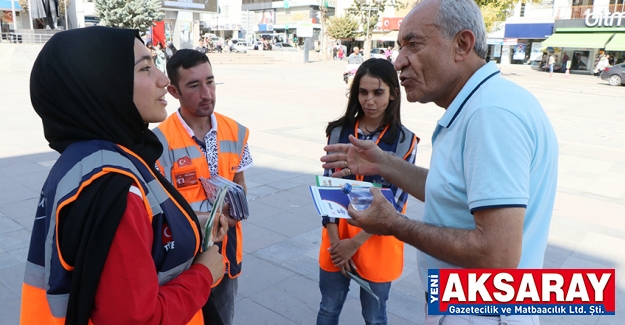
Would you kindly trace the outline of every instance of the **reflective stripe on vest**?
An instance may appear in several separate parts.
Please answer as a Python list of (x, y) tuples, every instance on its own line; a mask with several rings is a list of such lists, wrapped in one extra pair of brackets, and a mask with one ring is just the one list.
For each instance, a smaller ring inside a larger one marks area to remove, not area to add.
[[(403, 253), (404, 243), (391, 236), (380, 236), (374, 235), (363, 244), (352, 257), (362, 277), (373, 282), (389, 282), (398, 278), (403, 270)], [(388, 152), (402, 159), (408, 158), (417, 142), (416, 136), (402, 125), (402, 129), (404, 133), (404, 139), (390, 144), (384, 143), (386, 132), (378, 145), (383, 151)], [(337, 272), (341, 270), (332, 263), (328, 249), (330, 245), (329, 236), (326, 228), (322, 228), (322, 241), (320, 246), (319, 263), (321, 268), (329, 272)], [(328, 144), (343, 143), (348, 143), (347, 135), (354, 133), (354, 126), (347, 125), (342, 128), (338, 127), (331, 130), (328, 140)], [(350, 225), (343, 220), (339, 220), (338, 230), (340, 239), (354, 238), (362, 229)], [(364, 177), (364, 181), (381, 183), (385, 187), (391, 186), (378, 175)], [(356, 179), (355, 175), (350, 175), (347, 179)], [(398, 140), (401, 140), (401, 134), (398, 134)], [(404, 204), (403, 211), (405, 212), (406, 204)]]
[[(190, 267), (199, 248), (199, 232), (194, 223), (162, 187), (142, 160), (127, 149), (105, 141), (95, 140), (71, 144), (59, 158), (52, 169), (44, 185), (33, 228), (30, 248), (25, 272), (22, 311), (24, 318), (23, 324), (42, 323), (65, 318), (73, 268), (65, 262), (58, 251), (57, 234), (57, 223), (60, 210), (75, 200), (82, 189), (96, 179), (108, 173), (119, 173), (132, 178), (140, 190), (150, 221), (157, 230), (151, 256), (155, 259), (159, 284), (163, 285)], [(166, 223), (174, 235), (173, 239), (195, 237), (195, 241), (187, 240), (176, 244), (176, 250), (166, 252), (161, 243), (161, 229)], [(49, 314), (41, 310), (29, 310), (45, 304), (49, 307)], [(46, 302), (38, 301), (45, 298)]]
[[(153, 131), (162, 143), (164, 150), (157, 163), (158, 168), (163, 174), (179, 191), (195, 211), (204, 212), (209, 212), (212, 208), (198, 178), (211, 178), (207, 159), (198, 144), (189, 134), (183, 123), (179, 114), (175, 113), (171, 115)], [(242, 159), (243, 152), (249, 135), (248, 129), (234, 120), (214, 112), (218, 127), (217, 133), (218, 159), (217, 165), (218, 175), (233, 181)], [(232, 279), (240, 274), (242, 257), (243, 256), (241, 223), (239, 222), (236, 227), (231, 227), (222, 243), (216, 243), (220, 248), (220, 252), (224, 257), (228, 274)], [(189, 185), (187, 177), (196, 180)], [(183, 184), (178, 184), (179, 178), (183, 178)], [(226, 245), (225, 253), (223, 252), (222, 245)], [(185, 165), (179, 164), (182, 158)], [(190, 164), (186, 159), (190, 158)]]

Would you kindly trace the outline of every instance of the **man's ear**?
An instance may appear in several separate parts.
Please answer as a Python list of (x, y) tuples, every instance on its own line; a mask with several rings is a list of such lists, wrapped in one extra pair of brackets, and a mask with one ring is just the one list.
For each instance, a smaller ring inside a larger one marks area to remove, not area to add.
[(170, 84), (170, 85), (167, 86), (168, 93), (169, 92), (174, 98), (179, 99), (180, 99), (180, 95), (178, 90), (176, 86)]
[(462, 30), (455, 36), (454, 41), (455, 60), (458, 62), (466, 60), (470, 54), (474, 52), (475, 36), (473, 32), (469, 30)]

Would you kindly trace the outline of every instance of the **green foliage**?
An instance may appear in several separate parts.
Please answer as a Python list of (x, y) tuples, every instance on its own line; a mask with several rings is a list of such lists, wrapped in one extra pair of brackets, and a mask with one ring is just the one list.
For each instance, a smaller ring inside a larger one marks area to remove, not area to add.
[(353, 38), (357, 36), (357, 32), (359, 25), (357, 21), (353, 17), (349, 16), (345, 16), (341, 17), (337, 16), (327, 18), (327, 34), (334, 39)]
[(147, 31), (151, 25), (152, 27), (155, 21), (161, 21), (164, 17), (164, 13), (160, 12), (161, 4), (161, 0), (95, 0), (96, 11), (101, 20), (99, 24), (112, 27), (134, 29), (138, 29), (142, 32)]
[[(499, 25), (505, 21), (513, 13), (514, 7), (518, 0), (474, 0), (480, 8), (483, 16), (487, 32), (492, 32), (498, 29)], [(537, 2), (537, 0), (523, 0), (524, 3)], [(416, 0), (413, 4), (413, 6), (423, 1), (424, 0)]]
[(367, 34), (370, 36), (377, 23), (380, 16), (384, 12), (387, 7), (393, 7), (397, 10), (405, 8), (407, 5), (401, 2), (393, 0), (354, 0), (351, 7), (347, 9), (348, 13), (356, 19), (358, 20), (362, 27), (362, 36)]
[(476, 2), (480, 8), (483, 16), (487, 32), (492, 32), (496, 30), (502, 22), (503, 22), (513, 13), (514, 5), (519, 1), (513, 0), (476, 0)]

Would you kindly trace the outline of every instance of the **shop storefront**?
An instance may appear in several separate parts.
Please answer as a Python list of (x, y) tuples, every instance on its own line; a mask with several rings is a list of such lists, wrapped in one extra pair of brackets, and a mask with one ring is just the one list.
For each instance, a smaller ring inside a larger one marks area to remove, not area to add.
[(542, 44), (546, 52), (555, 53), (557, 65), (563, 65), (563, 58), (567, 57), (571, 59), (570, 73), (591, 73), (602, 54), (609, 54), (613, 60), (611, 64), (622, 63), (625, 59), (625, 21), (620, 13), (613, 14), (607, 13), (596, 14), (589, 12), (584, 19), (559, 20), (555, 22), (555, 33)]
[(502, 64), (530, 64), (534, 65), (539, 63), (542, 59), (542, 53), (535, 48), (541, 48), (541, 43), (547, 38), (553, 34), (554, 23), (550, 22), (544, 23), (507, 23), (505, 27), (503, 45), (500, 60)]

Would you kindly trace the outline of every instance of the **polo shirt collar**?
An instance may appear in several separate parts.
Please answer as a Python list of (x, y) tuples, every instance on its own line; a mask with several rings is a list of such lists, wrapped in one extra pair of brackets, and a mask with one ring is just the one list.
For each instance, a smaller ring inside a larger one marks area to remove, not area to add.
[[(177, 116), (179, 119), (185, 130), (186, 130), (190, 137), (195, 137), (195, 135), (193, 131), (188, 125), (185, 121), (180, 114), (180, 108), (175, 112)], [(217, 122), (216, 118), (214, 114), (211, 114), (210, 118), (211, 120), (211, 128), (208, 132), (207, 134), (217, 130)]]
[(494, 62), (489, 62), (476, 71), (466, 83), (447, 109), (443, 116), (439, 119), (438, 124), (442, 127), (449, 128), (456, 117), (461, 111), (468, 98), (488, 79), (499, 73), (499, 70)]

